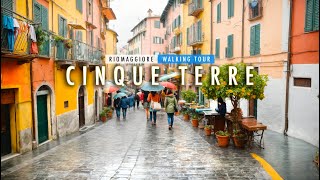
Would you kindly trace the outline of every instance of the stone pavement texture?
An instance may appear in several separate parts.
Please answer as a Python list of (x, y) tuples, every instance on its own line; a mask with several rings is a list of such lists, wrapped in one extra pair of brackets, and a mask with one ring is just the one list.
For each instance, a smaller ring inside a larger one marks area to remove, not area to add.
[(156, 127), (146, 120), (143, 110), (138, 110), (135, 112), (128, 112), (127, 120), (117, 120), (113, 119), (87, 132), (62, 143), (53, 144), (47, 152), (41, 148), (46, 149), (45, 145), (38, 148), (38, 150), (5, 162), (1, 166), (1, 178), (4, 179), (270, 179), (269, 175), (267, 174), (257, 161), (253, 159), (247, 151), (231, 148), (223, 149), (209, 143), (187, 122), (175, 118), (174, 127), (172, 131), (168, 131), (167, 121), (165, 113), (159, 113)]

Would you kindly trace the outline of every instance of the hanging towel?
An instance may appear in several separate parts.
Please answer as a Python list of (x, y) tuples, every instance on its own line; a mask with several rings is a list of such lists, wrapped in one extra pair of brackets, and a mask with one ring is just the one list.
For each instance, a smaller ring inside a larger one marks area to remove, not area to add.
[(30, 29), (29, 27), (29, 34), (30, 32), (31, 39), (33, 42), (37, 42), (35, 31), (34, 27), (31, 25), (29, 25)]
[(20, 28), (18, 29), (18, 33), (15, 41), (14, 48), (14, 52), (18, 53), (27, 54), (28, 48), (28, 27), (27, 23), (20, 21), (19, 24)]
[[(4, 36), (7, 35), (7, 45), (4, 45), (4, 47), (5, 47), (11, 52), (13, 52), (14, 44), (14, 25), (13, 18), (5, 15), (3, 15), (2, 25), (3, 25), (4, 32)], [(5, 33), (6, 32), (8, 33)]]
[(14, 18), (13, 19), (14, 33), (14, 38), (16, 39), (18, 35), (20, 26), (18, 21)]

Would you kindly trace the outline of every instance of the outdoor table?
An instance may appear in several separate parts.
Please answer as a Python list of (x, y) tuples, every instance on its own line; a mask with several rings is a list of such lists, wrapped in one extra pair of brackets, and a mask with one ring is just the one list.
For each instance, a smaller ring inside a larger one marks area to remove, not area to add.
[(264, 131), (265, 130), (267, 129), (267, 126), (262, 124), (263, 123), (256, 122), (258, 121), (254, 118), (250, 118), (251, 117), (247, 118), (243, 118), (241, 121), (242, 127), (247, 131), (248, 139), (248, 146), (251, 147), (252, 143), (253, 141), (254, 143), (254, 137), (260, 137), (260, 139), (258, 139), (259, 143), (258, 142), (259, 147), (264, 149), (264, 146), (263, 148), (262, 143)]
[(220, 131), (224, 131), (225, 129), (225, 118), (220, 115), (220, 114), (215, 111), (211, 111), (213, 110), (209, 111), (203, 111), (205, 117), (209, 118), (208, 119), (207, 125), (213, 125), (213, 130), (215, 134), (216, 132), (222, 130)]

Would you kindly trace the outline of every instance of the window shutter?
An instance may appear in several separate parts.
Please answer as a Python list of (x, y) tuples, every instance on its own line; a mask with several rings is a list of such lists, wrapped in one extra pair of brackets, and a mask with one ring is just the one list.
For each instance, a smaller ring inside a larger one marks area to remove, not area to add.
[(250, 53), (251, 57), (253, 55), (255, 55), (255, 26), (252, 26), (250, 30)]
[(221, 4), (220, 2), (217, 6), (217, 23), (220, 23), (221, 21)]
[(198, 30), (197, 28), (198, 32), (198, 40), (201, 41), (202, 41), (202, 21), (200, 21), (202, 20), (198, 21)]
[(228, 18), (232, 17), (231, 16), (231, 0), (228, 0)]
[(34, 7), (33, 14), (34, 12), (33, 16), (34, 15), (33, 19), (35, 23), (41, 23), (41, 14), (42, 16), (41, 11), (41, 5), (36, 2), (34, 3)]
[(319, 0), (314, 0), (314, 20), (313, 29), (314, 31), (319, 30)]
[[(1, 7), (2, 7), (8, 10), (13, 11), (13, 0), (1, 0)], [(12, 12), (4, 11), (0, 12), (3, 13), (3, 14), (8, 16), (12, 16)]]
[(189, 28), (187, 28), (187, 44), (189, 44)]
[(67, 20), (65, 19), (63, 20), (63, 24), (64, 28), (63, 26), (64, 30), (64, 37), (66, 37), (67, 33), (67, 28), (68, 30), (67, 25)]
[(49, 29), (48, 25), (49, 27), (48, 18), (48, 11), (46, 7), (42, 6), (41, 11), (41, 17), (42, 27), (44, 30), (48, 30)]
[(76, 9), (80, 12), (82, 13), (82, 8), (83, 10), (82, 5), (82, 0), (76, 0)]
[(234, 15), (234, 0), (230, 0), (230, 17), (233, 17)]
[(201, 54), (201, 49), (198, 49), (197, 54)]
[(216, 39), (216, 43), (215, 54), (216, 58), (220, 58), (220, 39)]
[(228, 51), (227, 49), (228, 53), (226, 54), (228, 54), (228, 58), (234, 57), (233, 56), (233, 35), (229, 35), (228, 38)]
[(58, 24), (59, 29), (58, 27), (59, 31), (59, 35), (62, 36), (63, 36), (63, 20), (61, 16), (59, 15), (58, 16), (59, 21)]
[(306, 7), (305, 22), (305, 31), (307, 32), (312, 31), (313, 27), (313, 1), (315, 0), (306, 0)]
[(179, 37), (180, 39), (179, 45), (182, 45), (182, 40), (183, 42), (182, 36), (182, 32)]
[(260, 24), (259, 24), (255, 26), (255, 55), (260, 54)]

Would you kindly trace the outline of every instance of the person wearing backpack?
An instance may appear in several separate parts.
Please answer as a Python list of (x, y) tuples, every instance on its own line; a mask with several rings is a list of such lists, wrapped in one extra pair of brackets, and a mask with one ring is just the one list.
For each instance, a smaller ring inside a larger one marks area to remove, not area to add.
[(174, 114), (177, 110), (177, 100), (172, 92), (172, 91), (173, 90), (169, 89), (168, 88), (167, 93), (164, 103), (164, 106), (167, 114), (168, 120), (169, 130), (171, 130), (173, 125), (174, 119)]
[(116, 111), (116, 115), (119, 120), (120, 117), (120, 113), (121, 109), (120, 102), (121, 104), (121, 100), (118, 96), (118, 98), (114, 100), (114, 106)]

